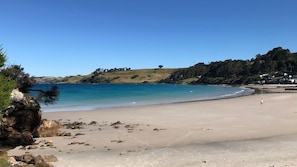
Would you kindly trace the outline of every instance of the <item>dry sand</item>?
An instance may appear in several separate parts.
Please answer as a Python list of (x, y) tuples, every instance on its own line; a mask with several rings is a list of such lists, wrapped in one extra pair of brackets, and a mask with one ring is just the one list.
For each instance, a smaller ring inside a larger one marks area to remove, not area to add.
[[(99, 166), (106, 167), (169, 167), (228, 166), (257, 166), (262, 167), (297, 166), (297, 93), (277, 93), (246, 96), (237, 98), (207, 101), (136, 107), (119, 108), (90, 111), (62, 112), (44, 113), (43, 117), (50, 120), (60, 120), (64, 122), (85, 122), (81, 129), (61, 129), (66, 132), (71, 132), (72, 136), (66, 137), (37, 138), (40, 143), (37, 149), (27, 150), (20, 150), (19, 147), (9, 151), (9, 155), (19, 155), (28, 152), (35, 154), (56, 155), (59, 161), (52, 165), (59, 167), (95, 167)], [(42, 140), (53, 140), (54, 147), (42, 146)], [(97, 125), (87, 125), (93, 121), (97, 121)], [(120, 121), (117, 125), (111, 126), (111, 124)], [(263, 99), (263, 104), (259, 103)]]

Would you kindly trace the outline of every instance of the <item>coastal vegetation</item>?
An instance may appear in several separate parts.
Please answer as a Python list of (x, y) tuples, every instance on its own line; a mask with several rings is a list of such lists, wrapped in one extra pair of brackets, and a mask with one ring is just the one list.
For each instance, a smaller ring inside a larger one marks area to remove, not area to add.
[(10, 94), (14, 88), (16, 84), (16, 81), (9, 77), (10, 76), (5, 75), (7, 72), (7, 68), (5, 68), (5, 63), (7, 58), (5, 53), (1, 47), (0, 48), (0, 84), (1, 82), (0, 87), (0, 111), (9, 105), (10, 101)]
[(285, 49), (278, 47), (269, 51), (263, 55), (259, 54), (254, 58), (250, 60), (228, 60), (212, 62), (208, 64), (200, 63), (197, 64), (188, 68), (176, 70), (168, 77), (160, 81), (162, 83), (180, 83), (187, 82), (193, 84), (239, 84), (262, 83), (290, 83), (297, 82), (296, 78), (297, 70), (297, 53), (291, 53), (289, 49)]

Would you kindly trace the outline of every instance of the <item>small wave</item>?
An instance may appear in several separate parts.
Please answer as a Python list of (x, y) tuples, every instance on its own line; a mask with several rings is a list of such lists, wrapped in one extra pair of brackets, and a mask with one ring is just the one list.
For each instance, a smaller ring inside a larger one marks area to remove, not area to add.
[(245, 88), (243, 88), (243, 89), (230, 94), (226, 94), (221, 96), (222, 97), (233, 97), (244, 96), (252, 94), (254, 92), (252, 90)]

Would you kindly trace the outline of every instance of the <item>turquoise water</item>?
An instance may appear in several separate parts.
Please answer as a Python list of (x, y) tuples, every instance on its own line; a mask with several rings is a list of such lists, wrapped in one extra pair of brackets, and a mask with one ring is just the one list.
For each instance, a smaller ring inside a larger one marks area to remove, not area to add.
[[(123, 107), (143, 105), (147, 105), (182, 102), (201, 100), (214, 99), (245, 95), (251, 93), (250, 89), (238, 88), (240, 87), (218, 86), (208, 86), (186, 85), (149, 84), (59, 84), (60, 96), (59, 101), (52, 105), (42, 105), (42, 107), (44, 112), (62, 111), (87, 110), (100, 109), (118, 107)], [(48, 89), (53, 85), (49, 84), (39, 84), (34, 87), (37, 89)]]

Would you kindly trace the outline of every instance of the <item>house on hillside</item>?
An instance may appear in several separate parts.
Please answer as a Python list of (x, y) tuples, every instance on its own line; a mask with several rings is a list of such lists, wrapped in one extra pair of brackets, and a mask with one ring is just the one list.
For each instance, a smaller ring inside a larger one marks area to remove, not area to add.
[(278, 76), (267, 74), (263, 74), (259, 75), (260, 79), (260, 81), (258, 81), (258, 83), (263, 84), (275, 84), (282, 83), (284, 84), (297, 83), (297, 75), (291, 75), (287, 73), (282, 73), (282, 75)]

